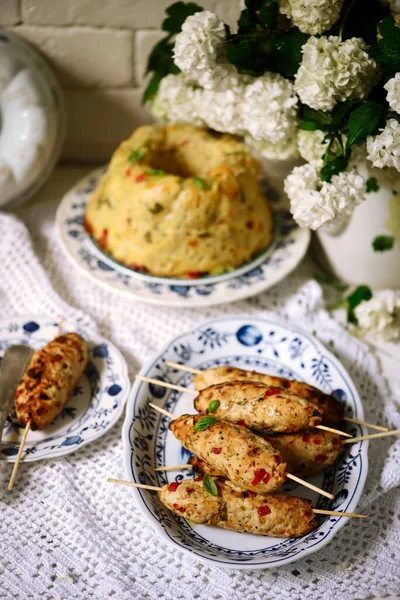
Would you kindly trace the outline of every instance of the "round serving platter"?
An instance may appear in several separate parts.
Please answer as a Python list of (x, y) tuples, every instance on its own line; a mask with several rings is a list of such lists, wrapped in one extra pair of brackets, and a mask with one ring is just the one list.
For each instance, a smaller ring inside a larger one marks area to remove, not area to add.
[[(331, 394), (346, 405), (346, 415), (363, 419), (363, 409), (356, 389), (349, 375), (339, 361), (315, 339), (287, 325), (259, 318), (240, 316), (219, 318), (205, 323), (194, 330), (173, 340), (152, 360), (140, 370), (142, 375), (191, 388), (190, 374), (167, 367), (165, 361), (177, 362), (200, 369), (227, 364), (305, 381)], [(272, 568), (295, 561), (320, 549), (327, 544), (346, 522), (345, 517), (331, 517), (321, 521), (319, 527), (304, 537), (287, 539), (266, 537), (233, 532), (190, 523), (166, 509), (155, 494), (139, 489), (132, 489), (132, 494), (143, 515), (162, 539), (208, 563), (222, 567), (238, 569)], [(188, 463), (189, 454), (168, 430), (169, 419), (151, 409), (147, 403), (152, 402), (177, 415), (194, 412), (192, 394), (173, 391), (136, 380), (128, 401), (123, 431), (124, 457), (127, 478), (131, 481), (160, 486), (194, 476), (190, 470), (171, 472), (154, 472), (155, 467)], [(335, 495), (335, 501), (331, 501), (297, 484), (285, 484), (282, 490), (312, 500), (313, 506), (317, 508), (354, 512), (362, 492), (368, 470), (367, 441), (348, 446), (344, 455), (338, 463), (323, 472), (308, 478), (314, 484)], [(345, 430), (353, 434), (364, 434), (363, 427), (346, 425)]]
[(273, 243), (263, 254), (234, 271), (219, 276), (207, 277), (196, 280), (170, 280), (140, 273), (118, 263), (97, 248), (84, 228), (83, 221), (86, 206), (96, 185), (106, 170), (102, 167), (83, 178), (65, 195), (59, 206), (56, 221), (62, 246), (67, 256), (80, 271), (98, 284), (123, 296), (153, 304), (176, 306), (205, 306), (234, 301), (257, 294), (276, 284), (290, 273), (299, 263), (306, 253), (310, 238), (310, 231), (297, 226), (288, 211), (281, 209), (276, 191), (263, 184), (274, 214), (275, 233)]
[[(76, 331), (87, 341), (89, 352), (89, 361), (85, 372), (75, 389), (72, 396), (56, 419), (46, 429), (39, 431), (30, 431), (25, 446), (23, 461), (28, 462), (43, 459), (53, 458), (73, 452), (100, 437), (114, 425), (120, 416), (129, 393), (130, 387), (126, 362), (116, 347), (93, 331), (82, 327), (72, 327), (66, 322), (63, 327), (63, 332)], [(16, 344), (25, 344), (36, 350), (42, 347), (56, 336), (58, 324), (51, 319), (32, 317), (15, 317), (0, 321), (0, 358), (9, 346)], [(9, 418), (6, 423), (0, 447), (0, 459), (14, 463), (18, 451), (21, 435), (15, 418)]]

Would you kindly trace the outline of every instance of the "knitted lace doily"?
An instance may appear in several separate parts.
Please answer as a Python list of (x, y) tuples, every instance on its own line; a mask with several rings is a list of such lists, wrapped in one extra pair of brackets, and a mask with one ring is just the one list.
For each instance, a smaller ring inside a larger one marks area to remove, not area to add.
[[(139, 512), (128, 489), (105, 483), (108, 476), (123, 478), (121, 421), (97, 441), (66, 457), (21, 465), (13, 493), (5, 491), (11, 464), (0, 463), (0, 598), (19, 600), (36, 599), (157, 599), (257, 600), (306, 598), (351, 600), (394, 594), (400, 590), (400, 440), (386, 438), (372, 442), (370, 449), (370, 469), (359, 511), (368, 514), (368, 520), (350, 520), (329, 545), (320, 551), (290, 565), (263, 571), (235, 571), (212, 568), (160, 541)], [(367, 420), (400, 428), (399, 390), (387, 390), (376, 361), (363, 344), (346, 333), (323, 309), (320, 286), (312, 279), (313, 267), (307, 260), (285, 281), (256, 298), (221, 307), (202, 309), (163, 308), (130, 302), (100, 288), (79, 274), (63, 255), (57, 240), (54, 224), (56, 201), (48, 199), (20, 210), (33, 238), (21, 221), (9, 214), (0, 214), (0, 302), (2, 317), (18, 314), (61, 316), (92, 326), (96, 323), (101, 334), (113, 341), (124, 352), (132, 377), (141, 364), (173, 337), (196, 326), (206, 319), (224, 314), (276, 315), (314, 334), (337, 355), (351, 375), (361, 395)]]

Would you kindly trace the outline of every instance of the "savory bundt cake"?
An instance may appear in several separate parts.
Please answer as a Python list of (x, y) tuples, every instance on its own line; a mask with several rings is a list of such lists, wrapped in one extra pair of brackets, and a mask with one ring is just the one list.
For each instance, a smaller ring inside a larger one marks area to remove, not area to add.
[(85, 227), (100, 247), (121, 263), (138, 270), (158, 276), (195, 278), (205, 274), (219, 274), (244, 264), (267, 247), (272, 240), (272, 216), (266, 200), (259, 186), (260, 166), (244, 144), (230, 136), (217, 134), (187, 125), (173, 126), (144, 126), (137, 129), (129, 139), (123, 142), (115, 152), (107, 171), (97, 186), (88, 204), (85, 217)]

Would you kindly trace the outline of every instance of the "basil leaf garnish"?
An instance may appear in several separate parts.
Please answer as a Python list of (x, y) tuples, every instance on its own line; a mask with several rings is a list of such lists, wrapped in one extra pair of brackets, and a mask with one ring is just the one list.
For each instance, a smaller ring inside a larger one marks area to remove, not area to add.
[(214, 480), (209, 474), (205, 474), (202, 482), (203, 484), (204, 489), (211, 495), (217, 497), (218, 495), (218, 489), (216, 484)]
[(219, 419), (215, 417), (210, 416), (206, 416), (198, 420), (197, 422), (194, 426), (194, 430), (197, 431), (203, 431), (207, 429), (216, 423)]

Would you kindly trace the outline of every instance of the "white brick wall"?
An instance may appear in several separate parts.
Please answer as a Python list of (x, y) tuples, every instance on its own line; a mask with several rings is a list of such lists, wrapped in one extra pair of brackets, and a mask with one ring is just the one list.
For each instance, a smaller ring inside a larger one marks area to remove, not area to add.
[[(165, 8), (174, 0), (0, 0), (0, 26), (10, 28), (37, 46), (52, 66), (64, 90), (67, 115), (67, 135), (63, 155), (64, 160), (89, 162), (107, 160), (120, 141), (128, 136), (136, 126), (150, 121), (149, 112), (140, 102), (144, 84), (143, 78), (148, 54), (155, 43), (164, 35), (160, 30)], [(241, 0), (198, 0), (198, 5), (218, 13), (227, 23), (232, 24), (236, 21)]]

